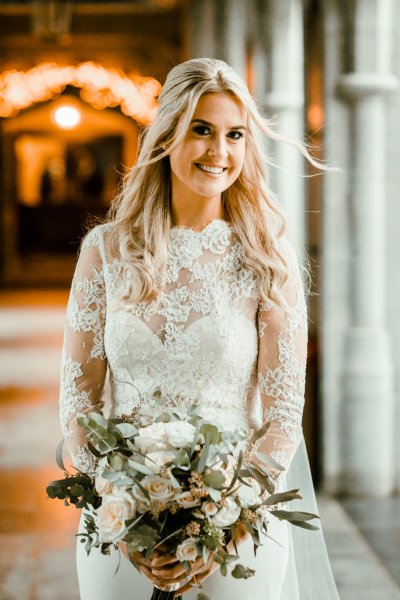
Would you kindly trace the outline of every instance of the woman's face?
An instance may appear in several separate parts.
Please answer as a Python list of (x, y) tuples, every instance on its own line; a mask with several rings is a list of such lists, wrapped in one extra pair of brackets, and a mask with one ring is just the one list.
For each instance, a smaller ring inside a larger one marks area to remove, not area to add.
[(188, 130), (184, 139), (170, 154), (170, 161), (172, 176), (172, 189), (173, 199), (189, 200), (198, 198), (203, 199), (220, 199), (222, 192), (232, 185), (239, 175), (243, 165), (245, 154), (245, 142), (247, 114), (245, 109), (238, 99), (227, 93), (205, 93), (199, 100)]

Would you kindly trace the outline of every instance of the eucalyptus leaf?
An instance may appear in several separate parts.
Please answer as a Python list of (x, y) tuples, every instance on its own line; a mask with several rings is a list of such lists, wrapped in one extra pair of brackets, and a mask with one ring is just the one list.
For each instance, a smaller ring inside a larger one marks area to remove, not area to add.
[(320, 517), (317, 515), (312, 513), (297, 511), (275, 510), (270, 512), (279, 518), (284, 519), (290, 521), (308, 521), (315, 518), (319, 519)]
[(167, 412), (164, 412), (158, 416), (153, 420), (156, 422), (169, 423), (171, 420), (171, 414)]
[(205, 442), (204, 446), (201, 451), (200, 458), (197, 466), (197, 470), (199, 473), (203, 473), (207, 461), (210, 444), (211, 435), (208, 431), (205, 435)]
[(221, 499), (221, 492), (217, 489), (212, 488), (207, 486), (207, 488), (206, 488), (208, 493), (214, 502), (219, 502)]
[(105, 479), (111, 483), (113, 483), (119, 480), (121, 476), (121, 472), (112, 470), (113, 469), (107, 469), (103, 471), (102, 476)]
[(147, 475), (152, 475), (154, 474), (152, 470), (148, 467), (141, 463), (131, 460), (133, 459), (128, 459), (129, 466), (134, 469), (138, 472)]
[(264, 436), (267, 432), (271, 424), (271, 422), (267, 421), (258, 431), (254, 432), (250, 440), (250, 445), (252, 445)]
[(200, 433), (204, 433), (203, 434), (205, 438), (207, 438), (207, 433), (211, 444), (218, 444), (219, 440), (219, 432), (218, 428), (214, 425), (207, 423), (203, 423), (200, 429)]
[(258, 451), (254, 454), (257, 456), (263, 461), (274, 468), (280, 471), (284, 471), (284, 467), (274, 460), (271, 456), (267, 455), (266, 454), (259, 451)]
[(133, 437), (137, 432), (138, 430), (133, 424), (124, 422), (113, 426), (114, 427), (124, 439)]
[(251, 577), (255, 574), (255, 570), (251, 569), (240, 564), (237, 564), (234, 568), (231, 573), (234, 578), (241, 579), (246, 579)]
[(223, 488), (225, 483), (225, 478), (224, 474), (220, 471), (213, 470), (203, 475), (203, 480), (206, 486), (219, 490)]
[(232, 488), (236, 482), (240, 474), (240, 473), (242, 466), (243, 457), (243, 453), (244, 452), (240, 451), (236, 468), (232, 479), (228, 488), (228, 490)]
[(268, 490), (271, 494), (270, 490), (274, 491), (274, 488), (272, 488), (271, 483), (268, 477), (264, 474), (254, 467), (249, 466), (248, 465), (247, 470), (253, 478), (257, 480), (257, 481), (262, 487), (262, 489)]
[(98, 448), (100, 452), (105, 453), (112, 451), (117, 445), (117, 441), (114, 435), (110, 433), (106, 433), (100, 440), (97, 445)]
[(291, 524), (308, 530), (319, 530), (319, 527), (315, 526), (310, 523), (302, 521), (291, 521)]
[(200, 421), (197, 421), (196, 426), (196, 428), (191, 446), (190, 452), (190, 456), (192, 456), (194, 452), (196, 446), (198, 442), (200, 427)]
[(261, 503), (265, 506), (268, 506), (276, 504), (281, 502), (285, 502), (290, 501), (296, 499), (304, 499), (298, 493), (300, 489), (295, 489), (284, 492), (278, 493), (273, 494)]

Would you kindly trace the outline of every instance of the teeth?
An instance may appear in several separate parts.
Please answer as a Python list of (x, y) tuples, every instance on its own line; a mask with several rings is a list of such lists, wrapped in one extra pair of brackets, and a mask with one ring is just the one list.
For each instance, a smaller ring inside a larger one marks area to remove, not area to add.
[(214, 167), (198, 164), (197, 165), (201, 170), (214, 174), (220, 174), (225, 170), (222, 168), (218, 167)]

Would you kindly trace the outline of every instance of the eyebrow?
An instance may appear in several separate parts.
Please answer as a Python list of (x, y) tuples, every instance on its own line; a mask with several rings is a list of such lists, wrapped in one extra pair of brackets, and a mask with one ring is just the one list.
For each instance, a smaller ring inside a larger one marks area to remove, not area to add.
[[(195, 123), (200, 123), (208, 126), (215, 127), (212, 123), (202, 119), (193, 119), (191, 122), (191, 124)], [(231, 130), (239, 130), (239, 129), (247, 131), (246, 130), (248, 129), (243, 125), (239, 125), (237, 126), (233, 126), (228, 129)]]

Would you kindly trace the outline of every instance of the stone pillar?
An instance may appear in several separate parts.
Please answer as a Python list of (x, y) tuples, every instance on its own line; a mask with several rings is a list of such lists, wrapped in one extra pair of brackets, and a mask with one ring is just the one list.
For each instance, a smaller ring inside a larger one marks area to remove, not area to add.
[(342, 492), (353, 495), (387, 496), (393, 490), (393, 441), (392, 428), (394, 411), (392, 371), (388, 334), (385, 325), (385, 207), (386, 200), (385, 177), (386, 134), (385, 129), (385, 94), (397, 87), (397, 80), (389, 74), (391, 11), (390, 0), (359, 0), (355, 2), (354, 27), (354, 71), (341, 76), (338, 89), (349, 103), (352, 117), (352, 147), (350, 169), (349, 211), (350, 227), (350, 321), (345, 340), (342, 425), (343, 436), (342, 455), (343, 463)]
[[(260, 15), (261, 31), (265, 32), (265, 49), (268, 73), (267, 91), (261, 100), (265, 114), (270, 116), (276, 114), (278, 118), (277, 132), (288, 137), (303, 140), (304, 124), (304, 61), (303, 38), (303, 6), (301, 0), (265, 0)], [(281, 168), (272, 170), (272, 184), (286, 212), (295, 242), (299, 249), (304, 245), (305, 235), (304, 176), (304, 159), (294, 148), (279, 142), (272, 145), (273, 158)]]
[(215, 6), (216, 10), (216, 56), (232, 66), (238, 74), (246, 80), (247, 31), (247, 10), (246, 3), (241, 0), (216, 0)]
[(247, 15), (246, 4), (240, 0), (198, 0), (188, 3), (188, 31), (187, 42), (189, 57), (215, 57), (223, 60), (232, 66), (242, 77), (246, 80), (246, 55), (247, 33)]
[(188, 2), (187, 34), (186, 43), (188, 50), (189, 58), (216, 57), (216, 22), (215, 0), (197, 0), (194, 2)]

